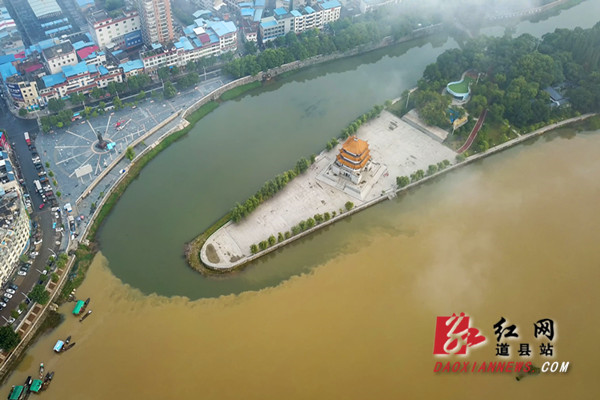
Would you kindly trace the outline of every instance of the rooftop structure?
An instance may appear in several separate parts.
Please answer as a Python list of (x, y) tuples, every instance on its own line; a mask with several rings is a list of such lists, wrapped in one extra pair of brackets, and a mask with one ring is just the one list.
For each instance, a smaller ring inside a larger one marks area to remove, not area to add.
[(355, 136), (350, 136), (342, 146), (332, 168), (333, 172), (349, 179), (357, 185), (360, 181), (362, 172), (371, 159), (369, 147), (366, 141), (359, 139)]
[(56, 0), (27, 0), (37, 19), (41, 19), (50, 17), (62, 14), (62, 11)]
[(42, 50), (42, 53), (48, 67), (49, 73), (54, 74), (60, 72), (65, 65), (73, 65), (77, 64), (77, 56), (74, 48), (70, 41), (66, 41)]
[(98, 46), (102, 48), (107, 47), (123, 46), (125, 40), (125, 36), (137, 31), (141, 31), (141, 23), (139, 15), (137, 11), (123, 11), (117, 16), (111, 17), (103, 10), (92, 13), (89, 17), (90, 29)]

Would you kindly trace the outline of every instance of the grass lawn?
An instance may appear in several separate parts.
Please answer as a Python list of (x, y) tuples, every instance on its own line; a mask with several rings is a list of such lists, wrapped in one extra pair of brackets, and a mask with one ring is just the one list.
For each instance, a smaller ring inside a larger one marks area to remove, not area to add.
[(471, 77), (465, 76), (463, 80), (461, 82), (447, 86), (456, 93), (460, 94), (467, 93), (468, 91), (469, 84), (473, 82), (474, 81)]

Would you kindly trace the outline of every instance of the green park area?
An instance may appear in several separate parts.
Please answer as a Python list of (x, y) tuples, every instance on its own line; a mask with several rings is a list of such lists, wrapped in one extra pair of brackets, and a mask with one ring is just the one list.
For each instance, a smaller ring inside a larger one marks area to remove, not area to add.
[(467, 93), (469, 89), (469, 85), (474, 81), (474, 79), (466, 75), (465, 75), (463, 79), (460, 82), (449, 85), (448, 84), (448, 88), (458, 94)]

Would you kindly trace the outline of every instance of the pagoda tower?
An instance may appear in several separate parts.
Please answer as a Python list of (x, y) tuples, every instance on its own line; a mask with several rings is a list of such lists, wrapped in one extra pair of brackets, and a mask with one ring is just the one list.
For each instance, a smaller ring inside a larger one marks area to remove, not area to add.
[(367, 166), (371, 158), (369, 147), (366, 141), (359, 139), (355, 136), (352, 136), (347, 138), (339, 152), (333, 165), (333, 172), (349, 179), (354, 183), (357, 184), (361, 181), (361, 175)]

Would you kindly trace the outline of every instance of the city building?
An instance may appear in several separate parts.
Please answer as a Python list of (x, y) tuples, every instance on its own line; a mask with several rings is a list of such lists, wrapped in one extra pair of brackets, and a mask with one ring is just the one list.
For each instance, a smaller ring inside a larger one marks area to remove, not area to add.
[(285, 8), (276, 8), (273, 12), (273, 16), (262, 18), (259, 27), (260, 34), (263, 42), (267, 42), (281, 36), (285, 35), (289, 32), (293, 32), (299, 34), (307, 30), (314, 29), (321, 29), (323, 26), (340, 18), (341, 8), (341, 4), (336, 0), (319, 1), (314, 4), (314, 8), (309, 6), (304, 7), (298, 10), (295, 9), (288, 12)]
[(57, 0), (27, 0), (35, 16), (39, 20), (54, 17), (62, 15), (62, 10), (56, 1)]
[[(14, 54), (25, 49), (23, 43), (20, 33), (19, 33), (14, 20), (5, 7), (0, 7), (0, 54)], [(0, 0), (0, 6), (2, 3)]]
[(113, 18), (108, 15), (106, 11), (102, 10), (90, 14), (89, 19), (89, 23), (94, 40), (100, 48), (109, 47), (129, 48), (142, 43), (141, 26), (140, 18), (137, 11), (124, 11), (118, 16)]
[(173, 26), (173, 22), (171, 12), (170, 0), (137, 0), (138, 9), (141, 22), (143, 41), (148, 45), (155, 43), (168, 43), (173, 41), (175, 36)]
[(63, 98), (73, 93), (86, 93), (91, 92), (95, 87), (102, 88), (107, 87), (110, 82), (115, 82), (119, 83), (123, 81), (123, 76), (120, 68), (114, 67), (108, 68), (102, 65), (98, 66), (82, 61), (73, 66), (66, 66), (62, 68), (62, 72), (54, 74), (42, 76), (40, 80), (42, 86), (38, 89), (42, 104), (46, 104), (51, 98)]
[(366, 168), (371, 159), (369, 147), (366, 141), (359, 139), (355, 136), (351, 136), (345, 141), (336, 158), (336, 160), (332, 166), (332, 171), (338, 175), (348, 179), (355, 184), (359, 184), (361, 181), (362, 173)]
[(18, 264), (19, 257), (27, 251), (29, 244), (29, 239), (31, 232), (30, 220), (23, 199), (23, 195), (20, 186), (15, 178), (11, 162), (7, 153), (8, 148), (4, 132), (0, 132), (0, 244), (0, 280), (1, 284), (6, 283), (12, 271)]
[(50, 74), (55, 74), (61, 71), (64, 66), (72, 65), (76, 65), (78, 62), (76, 51), (70, 41), (66, 41), (42, 50), (43, 57)]
[(184, 66), (190, 61), (194, 61), (204, 57), (217, 56), (223, 53), (237, 50), (237, 29), (234, 23), (230, 21), (216, 21), (206, 20), (200, 18), (195, 20), (195, 23), (185, 28), (184, 31), (185, 36), (180, 37), (179, 40), (173, 43), (173, 47), (169, 48), (158, 45), (153, 45), (151, 50), (145, 52), (140, 55), (144, 65), (145, 72), (151, 72), (161, 67)]

